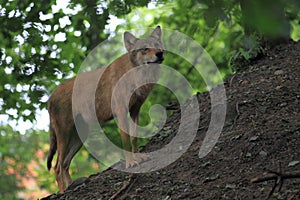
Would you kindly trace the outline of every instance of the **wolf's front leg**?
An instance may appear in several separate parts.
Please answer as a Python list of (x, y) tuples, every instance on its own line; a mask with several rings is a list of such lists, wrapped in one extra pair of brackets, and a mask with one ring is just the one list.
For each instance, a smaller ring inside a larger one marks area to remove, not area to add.
[(133, 158), (132, 147), (128, 129), (127, 112), (123, 109), (117, 109), (115, 112), (115, 113), (117, 117), (118, 125), (120, 129), (120, 133), (121, 137), (123, 150), (125, 158), (126, 166), (126, 168), (129, 168), (135, 166), (133, 165), (137, 165), (137, 163)]
[(140, 106), (137, 106), (135, 110), (134, 110), (130, 113), (131, 117), (130, 124), (130, 137), (132, 148), (133, 155), (133, 159), (138, 163), (140, 163), (149, 159), (148, 158), (146, 155), (147, 154), (139, 153), (138, 144), (138, 128), (139, 110)]

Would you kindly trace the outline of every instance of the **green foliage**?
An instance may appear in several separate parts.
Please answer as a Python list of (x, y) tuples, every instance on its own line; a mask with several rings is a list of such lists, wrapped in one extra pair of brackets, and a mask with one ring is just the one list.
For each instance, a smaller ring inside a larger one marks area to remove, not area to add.
[[(0, 164), (0, 168), (1, 172), (0, 177), (0, 184), (1, 182), (0, 189), (1, 193), (0, 194), (0, 199), (6, 199), (4, 198), (10, 199), (16, 196), (17, 191), (18, 191), (22, 188), (16, 185), (17, 179), (15, 174), (6, 174), (5, 171), (8, 170), (8, 166), (11, 165), (5, 159), (10, 153), (10, 149), (7, 144), (8, 142), (8, 145), (10, 140), (13, 136), (14, 138), (16, 136), (14, 135), (9, 136), (3, 135), (3, 130), (1, 130), (2, 134), (0, 135), (1, 139), (0, 141), (6, 142), (7, 142), (5, 146), (1, 144), (0, 151), (1, 152), (0, 159), (1, 157)], [(14, 164), (16, 163), (11, 163)]]
[(27, 166), (32, 160), (32, 155), (37, 149), (36, 147), (39, 145), (38, 135), (34, 133), (30, 134), (22, 135), (18, 132), (14, 132), (10, 126), (0, 126), (0, 168), (1, 172), (0, 179), (0, 199), (9, 199), (17, 197), (17, 193), (25, 186), (20, 184), (20, 177), (24, 177), (29, 174)]
[(234, 69), (236, 71), (237, 71), (244, 68), (242, 67), (250, 63), (251, 59), (254, 59), (265, 53), (266, 49), (259, 43), (260, 39), (258, 39), (258, 36), (253, 34), (248, 37), (245, 37), (243, 42), (243, 46), (240, 47), (238, 51), (236, 51), (234, 55), (233, 54), (229, 62), (230, 64)]
[[(125, 2), (120, 0), (110, 1), (103, 1), (101, 5), (97, 0), (88, 1), (76, 0), (63, 9), (59, 9), (58, 5), (61, 2), (35, 1), (5, 1), (1, 3), (0, 10), (0, 21), (1, 25), (0, 36), (0, 84), (1, 98), (0, 102), (1, 114), (9, 114), (11, 118), (21, 118), (32, 121), (34, 120), (35, 109), (45, 108), (46, 104), (45, 100), (58, 83), (67, 77), (73, 76), (77, 72), (80, 65), (86, 55), (97, 45), (109, 36), (103, 32), (109, 18), (109, 14), (127, 14), (133, 7), (146, 5), (148, 1), (133, 1)], [(10, 109), (18, 110), (16, 114), (11, 114)]]
[[(0, 199), (17, 199), (20, 197), (26, 198), (26, 194), (34, 191), (41, 195), (44, 194), (40, 191), (46, 190), (52, 192), (56, 192), (57, 188), (53, 168), (50, 173), (46, 168), (46, 158), (49, 147), (48, 140), (49, 142), (49, 134), (42, 131), (29, 131), (23, 135), (15, 131), (9, 126), (0, 126), (0, 172), (1, 170), (0, 179)], [(88, 153), (84, 149), (79, 153), (77, 154), (70, 168), (71, 173), (75, 179), (76, 178), (89, 175), (93, 171), (95, 174), (99, 169), (98, 164), (95, 160), (90, 158)], [(26, 184), (26, 180), (30, 180), (30, 179), (34, 181), (34, 185), (30, 186)], [(21, 192), (25, 193), (23, 196)]]

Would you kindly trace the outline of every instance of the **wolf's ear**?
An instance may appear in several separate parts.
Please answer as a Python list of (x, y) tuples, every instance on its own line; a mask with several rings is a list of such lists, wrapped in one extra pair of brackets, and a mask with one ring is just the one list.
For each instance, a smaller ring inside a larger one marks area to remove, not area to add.
[(151, 35), (149, 36), (152, 37), (153, 37), (158, 40), (161, 40), (161, 30), (160, 26), (157, 26), (153, 31)]
[(135, 36), (128, 32), (125, 32), (124, 35), (124, 43), (127, 50), (129, 52), (132, 50), (135, 44), (138, 40), (139, 39), (135, 37)]

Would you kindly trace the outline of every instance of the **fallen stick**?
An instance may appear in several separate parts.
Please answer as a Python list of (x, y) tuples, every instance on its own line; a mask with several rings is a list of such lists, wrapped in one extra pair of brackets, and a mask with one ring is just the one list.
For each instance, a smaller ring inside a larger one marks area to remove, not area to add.
[(249, 181), (252, 183), (258, 183), (267, 181), (272, 180), (277, 180), (278, 178), (279, 177), (284, 180), (285, 179), (300, 178), (300, 171), (297, 171), (293, 172), (282, 173), (276, 172), (269, 172), (267, 175), (253, 178)]
[(271, 180), (275, 180), (274, 185), (268, 195), (266, 199), (268, 199), (271, 197), (275, 190), (278, 185), (278, 191), (280, 191), (282, 187), (283, 183), (284, 180), (289, 179), (296, 178), (300, 178), (300, 171), (296, 171), (292, 172), (282, 173), (280, 169), (280, 172), (270, 171), (269, 171), (267, 175), (262, 176), (253, 178), (249, 181), (252, 183), (258, 183), (267, 181)]
[(131, 175), (127, 183), (126, 183), (114, 194), (112, 194), (114, 195), (110, 197), (109, 200), (113, 200), (117, 198), (120, 194), (126, 190), (127, 193), (128, 191), (134, 183), (136, 179), (136, 176), (132, 175)]

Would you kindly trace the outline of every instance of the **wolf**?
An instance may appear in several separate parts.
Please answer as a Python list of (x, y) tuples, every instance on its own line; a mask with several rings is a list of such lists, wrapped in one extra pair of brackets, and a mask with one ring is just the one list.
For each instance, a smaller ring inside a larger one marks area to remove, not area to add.
[[(50, 148), (47, 160), (47, 169), (51, 170), (52, 161), (55, 153), (57, 152), (57, 160), (54, 168), (59, 191), (63, 192), (72, 181), (69, 171), (69, 167), (72, 159), (82, 146), (85, 138), (80, 138), (78, 132), (85, 132), (88, 136), (89, 126), (89, 121), (93, 112), (96, 113), (98, 123), (102, 124), (116, 117), (120, 128), (120, 132), (125, 159), (125, 167), (130, 168), (147, 159), (143, 154), (138, 154), (137, 133), (137, 127), (140, 108), (155, 85), (154, 81), (149, 84), (136, 88), (138, 79), (149, 76), (155, 76), (154, 80), (158, 80), (159, 73), (136, 75), (127, 76), (121, 85), (119, 84), (119, 89), (113, 97), (113, 90), (124, 75), (134, 69), (141, 68), (147, 68), (157, 66), (163, 62), (164, 58), (165, 49), (162, 42), (162, 32), (160, 26), (157, 26), (148, 38), (141, 39), (128, 32), (124, 32), (124, 43), (127, 53), (118, 58), (107, 66), (89, 72), (85, 72), (60, 84), (53, 92), (48, 101), (48, 110), (50, 118)], [(127, 106), (123, 98), (129, 94), (132, 94)], [(129, 112), (131, 119), (129, 125), (127, 115)], [(94, 102), (93, 107), (90, 102)]]

